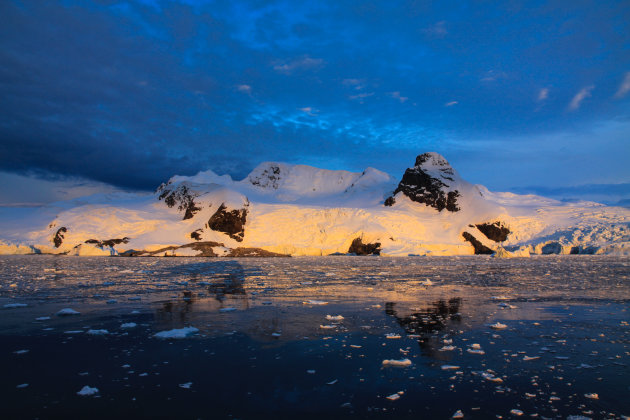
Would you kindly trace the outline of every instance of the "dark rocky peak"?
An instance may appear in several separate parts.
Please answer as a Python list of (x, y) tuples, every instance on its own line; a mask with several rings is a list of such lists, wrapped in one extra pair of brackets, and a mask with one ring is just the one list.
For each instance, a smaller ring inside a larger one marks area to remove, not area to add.
[(458, 203), (458, 199), (461, 195), (457, 188), (458, 180), (458, 176), (454, 170), (446, 160), (439, 154), (433, 152), (421, 154), (417, 156), (414, 167), (407, 169), (392, 196), (388, 197), (385, 201), (385, 206), (392, 206), (396, 201), (396, 195), (400, 192), (414, 202), (421, 203), (441, 211), (445, 209), (452, 212), (456, 212), (460, 210)]
[(168, 207), (171, 208), (176, 206), (180, 212), (184, 212), (183, 220), (191, 219), (195, 213), (202, 209), (195, 203), (195, 199), (200, 196), (200, 193), (192, 190), (190, 184), (187, 182), (183, 182), (176, 186), (175, 186), (169, 182), (168, 184), (163, 184), (158, 188), (157, 193), (159, 193), (158, 199), (163, 200)]
[(272, 163), (263, 168), (260, 167), (250, 174), (248, 178), (251, 184), (263, 188), (268, 189), (272, 189), (276, 190), (280, 187), (281, 174), (282, 170), (280, 166)]

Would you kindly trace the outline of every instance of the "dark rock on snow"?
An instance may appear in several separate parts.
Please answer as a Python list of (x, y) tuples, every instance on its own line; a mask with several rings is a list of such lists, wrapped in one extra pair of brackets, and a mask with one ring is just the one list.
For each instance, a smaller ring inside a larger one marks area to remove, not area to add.
[(160, 194), (158, 199), (163, 200), (169, 208), (171, 208), (177, 205), (180, 212), (183, 211), (184, 215), (183, 220), (191, 219), (195, 213), (201, 210), (201, 207), (197, 206), (194, 200), (198, 195), (190, 190), (187, 185), (183, 184), (174, 189), (169, 189), (167, 184), (163, 184), (157, 189)]
[(122, 243), (127, 244), (130, 240), (130, 238), (126, 237), (119, 239), (118, 238), (114, 239), (102, 240), (93, 239), (89, 239), (84, 242), (87, 244), (95, 244), (100, 247), (113, 247)]
[[(406, 170), (398, 186), (391, 196), (386, 199), (384, 203), (385, 206), (391, 206), (396, 203), (394, 197), (397, 193), (401, 192), (411, 200), (415, 202), (421, 203), (441, 211), (445, 209), (452, 212), (456, 212), (460, 210), (457, 204), (457, 200), (460, 195), (459, 190), (453, 190), (449, 191), (450, 186), (446, 183), (454, 180), (454, 171), (448, 162), (440, 156), (434, 153), (426, 153), (421, 155), (417, 156), (415, 166)], [(434, 167), (437, 165), (440, 179), (436, 178), (428, 173), (423, 166), (429, 163)]]
[(208, 222), (208, 227), (215, 231), (221, 232), (226, 234), (236, 241), (241, 242), (244, 237), (244, 228), (248, 212), (246, 208), (238, 209), (227, 211), (227, 207), (223, 204), (221, 204), (217, 211), (212, 215)]
[(374, 243), (370, 243), (364, 244), (361, 238), (355, 238), (348, 249), (348, 253), (352, 253), (358, 255), (380, 255), (380, 249), (381, 243), (378, 242)]
[(475, 225), (487, 238), (496, 242), (502, 242), (506, 240), (510, 232), (511, 231), (500, 222), (497, 221), (493, 223), (487, 223), (479, 224)]
[(494, 253), (494, 251), (484, 245), (479, 241), (471, 234), (467, 232), (463, 232), (462, 235), (465, 240), (471, 243), (474, 248), (474, 253), (477, 255), (489, 255)]
[(62, 245), (64, 237), (64, 235), (67, 231), (67, 227), (60, 227), (57, 231), (53, 239), (54, 247), (58, 248)]

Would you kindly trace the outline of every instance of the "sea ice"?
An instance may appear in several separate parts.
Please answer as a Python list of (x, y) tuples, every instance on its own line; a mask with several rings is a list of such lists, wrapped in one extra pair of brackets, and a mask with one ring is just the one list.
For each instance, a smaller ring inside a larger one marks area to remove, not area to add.
[(508, 325), (498, 322), (494, 324), (492, 324), (491, 323), (490, 328), (498, 330), (506, 329)]
[(119, 327), (122, 329), (129, 329), (134, 328), (138, 325), (137, 324), (133, 322), (128, 322), (130, 323), (124, 323)]
[(341, 315), (326, 315), (326, 319), (330, 321), (340, 321), (344, 320), (344, 317)]
[(82, 396), (90, 396), (99, 393), (99, 391), (97, 388), (86, 385), (81, 390), (77, 392), (77, 395)]
[(329, 303), (325, 301), (315, 300), (306, 300), (308, 301), (304, 301), (303, 304), (318, 305), (325, 305)]
[(464, 415), (462, 411), (461, 410), (457, 410), (452, 416), (451, 418), (454, 419), (463, 419), (464, 417)]
[(65, 316), (80, 315), (80, 312), (74, 310), (70, 308), (65, 308), (63, 309), (62, 309), (55, 314), (58, 316)]
[(441, 368), (443, 370), (456, 370), (460, 368), (460, 366), (450, 365), (442, 365)]
[(44, 317), (40, 317), (36, 318), (36, 321), (43, 321), (52, 319), (48, 316), (42, 316)]
[(86, 333), (89, 335), (105, 335), (109, 334), (109, 331), (105, 329), (89, 329)]
[(191, 327), (184, 327), (186, 328), (168, 330), (159, 332), (153, 335), (157, 338), (168, 339), (180, 339), (185, 338), (191, 336), (195, 334), (199, 331), (197, 328)]
[(586, 396), (584, 397), (595, 400), (599, 399), (599, 397), (597, 393), (588, 393), (583, 395)]
[(516, 416), (520, 416), (524, 414), (523, 411), (516, 409), (512, 409), (510, 412), (511, 414)]
[(19, 355), (28, 353), (30, 351), (27, 349), (22, 349), (24, 350), (19, 350), (12, 352), (15, 354)]
[(27, 304), (19, 303), (13, 303), (11, 304), (5, 304), (3, 307), (8, 309), (25, 307), (29, 306)]
[(399, 399), (400, 397), (401, 396), (397, 393), (390, 395), (386, 397), (388, 400), (395, 401)]
[(412, 363), (410, 359), (406, 358), (398, 360), (394, 359), (387, 359), (383, 360), (382, 365), (385, 366), (404, 367), (412, 365)]
[(188, 383), (179, 384), (179, 387), (182, 388), (186, 389), (190, 389), (193, 383), (191, 382), (186, 382)]
[(21, 389), (28, 387), (30, 385), (27, 383), (22, 383), (24, 384), (20, 384), (16, 386), (16, 388)]
[(236, 311), (237, 309), (233, 307), (225, 307), (227, 308), (223, 308), (219, 309), (219, 312), (229, 312)]

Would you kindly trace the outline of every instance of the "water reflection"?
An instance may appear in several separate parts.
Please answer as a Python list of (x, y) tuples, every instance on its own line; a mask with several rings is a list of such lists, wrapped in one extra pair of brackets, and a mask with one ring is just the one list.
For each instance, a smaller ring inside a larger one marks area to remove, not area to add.
[(447, 300), (438, 300), (432, 303), (426, 308), (414, 308), (414, 313), (403, 315), (400, 310), (396, 310), (396, 302), (387, 302), (385, 309), (386, 314), (395, 318), (397, 322), (405, 331), (409, 335), (413, 335), (418, 337), (418, 343), (423, 354), (430, 357), (441, 359), (445, 358), (443, 353), (438, 351), (443, 345), (439, 332), (448, 333), (458, 329), (461, 322), (461, 316), (460, 311), (462, 303), (462, 299), (458, 297)]

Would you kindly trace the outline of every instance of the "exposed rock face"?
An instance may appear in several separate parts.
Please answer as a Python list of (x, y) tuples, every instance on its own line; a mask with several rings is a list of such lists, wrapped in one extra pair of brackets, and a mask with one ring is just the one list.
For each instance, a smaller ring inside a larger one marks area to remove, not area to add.
[(477, 255), (489, 255), (494, 253), (494, 251), (483, 244), (479, 241), (471, 234), (467, 232), (463, 232), (462, 235), (465, 240), (471, 243), (474, 248), (474, 253)]
[(201, 235), (203, 231), (203, 229), (198, 229), (190, 233), (190, 237), (195, 240), (198, 241), (202, 240), (201, 239)]
[(357, 255), (380, 255), (380, 251), (381, 243), (378, 242), (374, 243), (370, 243), (364, 244), (361, 238), (355, 238), (348, 249), (348, 253), (353, 253)]
[(130, 238), (126, 237), (119, 239), (98, 240), (96, 239), (89, 239), (84, 242), (87, 244), (94, 244), (98, 246), (99, 247), (113, 247), (122, 243), (127, 244), (130, 240)]
[(265, 169), (260, 174), (254, 175), (250, 174), (249, 179), (252, 185), (258, 186), (264, 188), (271, 188), (277, 190), (279, 186), (281, 168), (276, 165), (271, 165), (270, 167)]
[(282, 254), (264, 250), (259, 248), (248, 248), (238, 247), (231, 250), (227, 255), (227, 257), (290, 257), (290, 255)]
[(453, 169), (447, 161), (441, 156), (435, 153), (425, 153), (416, 157), (415, 166), (406, 170), (398, 186), (392, 195), (386, 199), (384, 205), (389, 206), (395, 205), (395, 194), (401, 192), (411, 200), (415, 202), (422, 203), (439, 211), (446, 210), (453, 212), (459, 211), (457, 200), (460, 196), (460, 192), (452, 187), (455, 182), (455, 174)]
[(481, 231), (487, 238), (496, 242), (502, 242), (506, 240), (510, 232), (511, 231), (500, 222), (497, 221), (493, 223), (487, 223), (479, 224), (475, 225), (479, 231)]
[(208, 227), (215, 231), (221, 232), (226, 234), (236, 241), (241, 242), (244, 237), (244, 225), (245, 227), (248, 212), (247, 208), (235, 209), (227, 212), (227, 207), (223, 204), (221, 204), (216, 212), (211, 217), (208, 222)]
[(64, 235), (67, 231), (67, 227), (60, 227), (57, 231), (53, 239), (54, 247), (58, 248), (62, 245), (64, 237)]
[(195, 213), (202, 209), (196, 205), (194, 199), (198, 197), (198, 194), (191, 191), (187, 185), (183, 184), (174, 189), (168, 188), (170, 184), (162, 184), (158, 189), (159, 195), (158, 199), (163, 200), (169, 208), (171, 208), (177, 205), (180, 212), (183, 211), (184, 215), (183, 220), (191, 219)]

